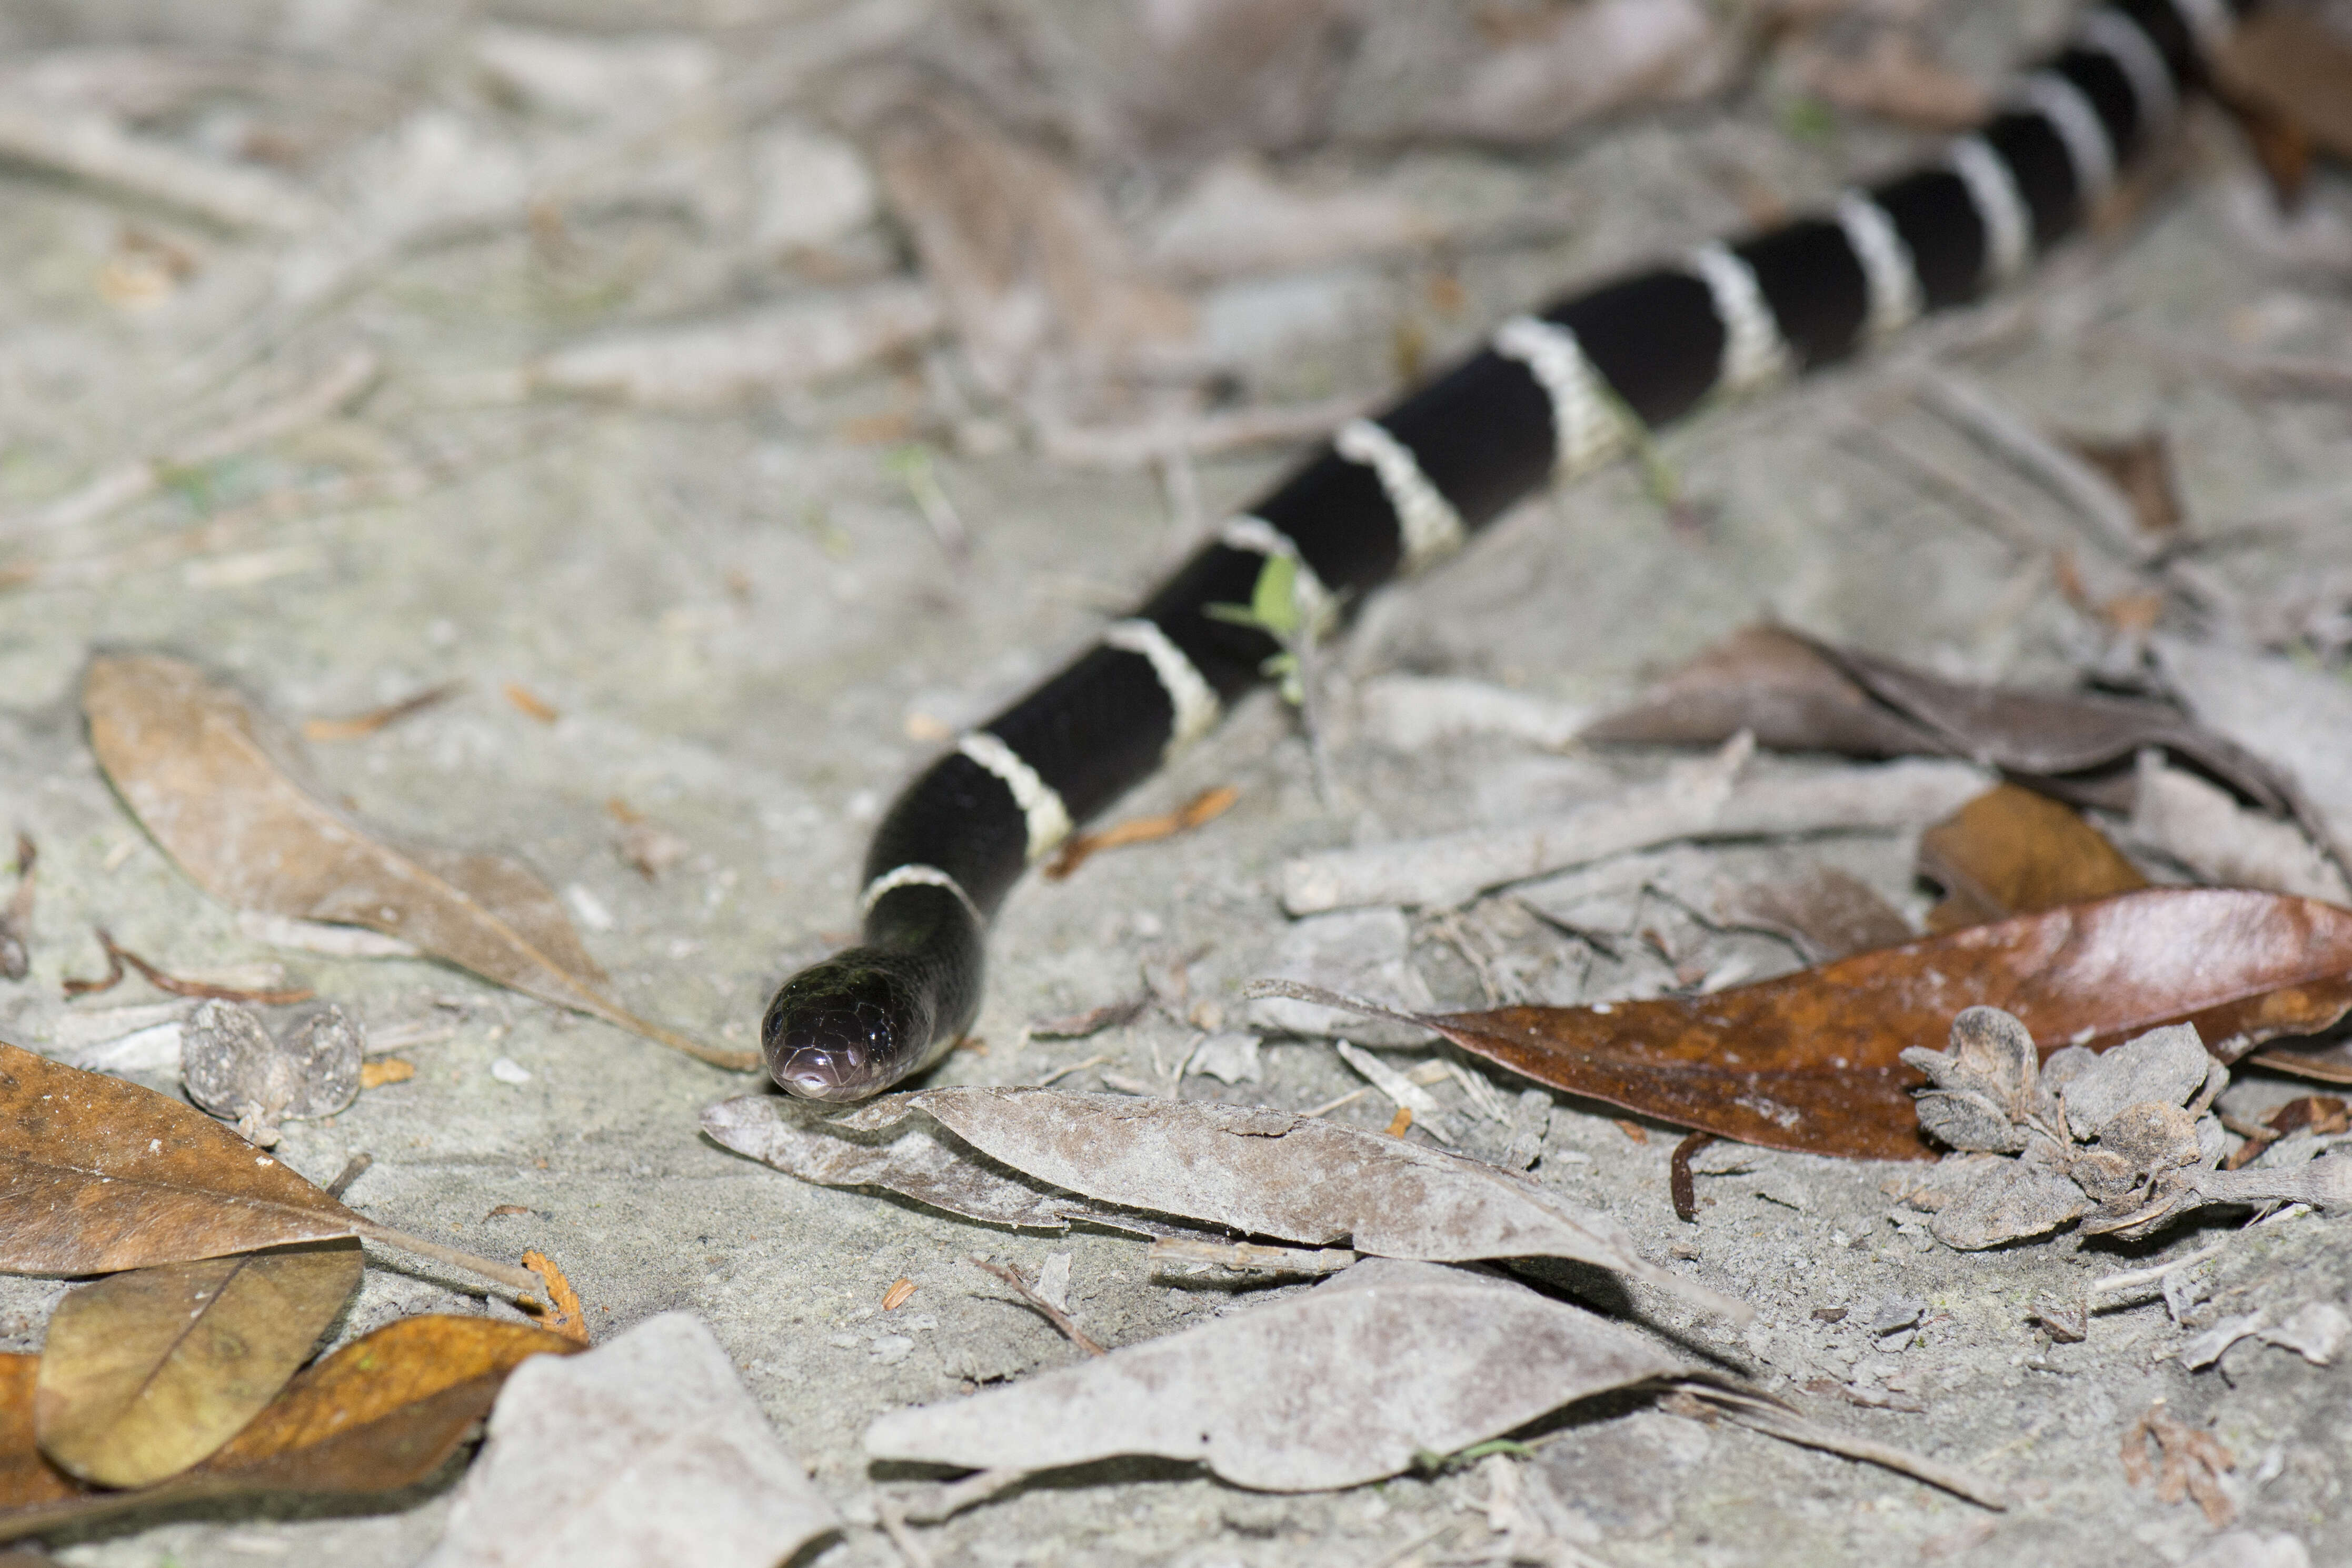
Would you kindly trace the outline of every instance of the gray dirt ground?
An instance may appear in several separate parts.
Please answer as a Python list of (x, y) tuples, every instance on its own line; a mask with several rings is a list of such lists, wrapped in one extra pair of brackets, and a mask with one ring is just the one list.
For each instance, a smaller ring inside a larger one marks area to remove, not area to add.
[[(94, 768), (76, 698), (93, 649), (159, 646), (205, 661), (285, 716), (349, 713), (450, 679), (461, 695), (364, 740), (312, 748), (326, 788), (388, 832), (514, 852), (607, 920), (584, 935), (636, 1008), (709, 1039), (747, 1045), (768, 991), (851, 927), (852, 879), (877, 808), (931, 747), (907, 733), (912, 713), (961, 722), (1049, 669), (1184, 548), (1183, 524), (1152, 475), (1060, 468), (1024, 450), (937, 460), (977, 549), (952, 571), (877, 447), (842, 436), (845, 423), (921, 403), (922, 382), (890, 371), (695, 416), (501, 394), (525, 355), (610, 324), (696, 315), (806, 281), (725, 275), (677, 212), (621, 207), (548, 236), (495, 225), (406, 254), (296, 336), (287, 353), (361, 337), (383, 353), (384, 382), (351, 413), (218, 477), (227, 505), (320, 466), (364, 471), (448, 454), (446, 476), (414, 498), (284, 516), (217, 552), (120, 568), (0, 596), (0, 825), (33, 832), (44, 857), (31, 979), (0, 990), (0, 1034), (42, 1050), (67, 1013), (58, 981), (99, 967), (91, 924), (178, 968), (274, 958), (378, 1032), (425, 1024), (414, 1078), (289, 1134), (285, 1156), (317, 1179), (373, 1151), (352, 1201), (383, 1221), (506, 1258), (535, 1246), (567, 1269), (602, 1333), (677, 1308), (709, 1322), (785, 1439), (856, 1524), (812, 1558), (832, 1568), (900, 1561), (874, 1519), (859, 1434), (875, 1412), (1074, 1361), (1077, 1354), (965, 1260), (1071, 1255), (1075, 1316), (1113, 1344), (1170, 1331), (1248, 1300), (1150, 1281), (1131, 1240), (999, 1235), (866, 1195), (807, 1187), (700, 1138), (698, 1109), (757, 1085), (423, 962), (336, 960), (257, 947), (144, 839)], [(1667, 1207), (1665, 1128), (1640, 1142), (1591, 1106), (1562, 1106), (1535, 1175), (1627, 1224), (1649, 1253), (1758, 1305), (1759, 1322), (1736, 1334), (1642, 1290), (1617, 1303), (1850, 1431), (1979, 1469), (2022, 1500), (1998, 1516), (1885, 1471), (1643, 1410), (1571, 1411), (1531, 1461), (1598, 1526), (1610, 1564), (2178, 1563), (2216, 1535), (2194, 1506), (2128, 1487), (2116, 1456), (2126, 1427), (2157, 1399), (2230, 1448), (2241, 1528), (2297, 1535), (2319, 1564), (2352, 1563), (2352, 1373), (2250, 1342), (2196, 1374), (2166, 1356), (2184, 1335), (2152, 1292), (2095, 1316), (2086, 1343), (2053, 1343), (2026, 1315), (2035, 1298), (2228, 1239), (2191, 1318), (2352, 1293), (2344, 1223), (2310, 1216), (2237, 1235), (2228, 1218), (2127, 1249), (2060, 1239), (1971, 1256), (1944, 1250), (1891, 1196), (1909, 1169), (1717, 1148), (1695, 1226)], [(2060, 682), (2105, 644), (2058, 587), (2062, 556), (2095, 554), (2063, 508), (1907, 402), (1885, 359), (1685, 425), (1664, 447), (1710, 522), (1672, 527), (1625, 466), (1525, 506), (1432, 580), (1377, 598), (1344, 644), (1342, 685), (1396, 671), (1465, 674), (1569, 702), (1601, 703), (1759, 615), (1973, 676)], [(1091, 1040), (1024, 1042), (1025, 1021), (1110, 1002), (1192, 953), (1191, 998), (1229, 1019), (1284, 933), (1274, 879), (1297, 851), (1529, 816), (1655, 773), (1662, 756), (1544, 753), (1491, 737), (1402, 755), (1355, 735), (1343, 691), (1334, 728), (1339, 803), (1324, 809), (1287, 714), (1261, 696), (1122, 809), (1160, 810), (1226, 782), (1242, 801), (1208, 830), (1023, 887), (998, 925), (982, 1053), (955, 1056), (935, 1082), (1020, 1082), (1105, 1052), (1065, 1086), (1164, 1077), (1200, 1031), (1162, 1013)], [(2019, 294), (1925, 340), (2036, 417), (2094, 431), (2165, 430), (2200, 535), (2336, 486), (2336, 504), (2203, 559), (2254, 603), (2351, 561), (2346, 403), (2250, 395), (2177, 347), (2346, 356), (2352, 340), (2343, 281), (2276, 263), (2230, 214), (2240, 161), (2230, 134), (2200, 123), (2181, 183), (2112, 239), (2071, 252)], [(268, 253), (21, 170), (0, 173), (0, 512), (29, 507), (199, 419), (168, 372), (254, 308)], [(1428, 304), (1432, 257), (1351, 265), (1296, 282), (1307, 329), (1260, 354), (1311, 392), (1381, 389), (1400, 322), (1448, 350), (1512, 307), (1617, 262), (1738, 225), (1725, 161), (1803, 204), (1901, 148), (1883, 131), (1792, 141), (1763, 98), (1634, 120), (1533, 155), (1419, 152), (1418, 180), (1564, 193), (1578, 217), (1564, 237), (1459, 256), (1460, 310)], [(1116, 1467), (1035, 1485), (919, 1534), (939, 1563), (1362, 1564), (1475, 1559), (1486, 1537), (1475, 1473), (1302, 1498), (1250, 1495), (1170, 1466)], [(75, 1565), (406, 1564), (436, 1537), (446, 1487), (383, 1513), (132, 1521), (60, 1546)], [(184, 235), (199, 267), (171, 301), (132, 313), (93, 285), (131, 220)], [(1357, 1082), (1322, 1042), (1270, 1041), (1258, 1083), (1187, 1079), (1183, 1092), (1305, 1108)], [(1916, 915), (1907, 843), (1889, 834), (1727, 854), (1726, 872), (1755, 876), (1832, 855)], [(1856, 422), (1894, 427), (1943, 455), (2028, 531), (2007, 538), (1852, 438)], [(414, 1311), (484, 1311), (460, 1281), (380, 1254), (341, 1334)], [(135, 13), (0, 6), (0, 47), (136, 37)], [(649, 883), (615, 852), (614, 797), (687, 841), (686, 858)], [(92, 553), (184, 526), (191, 497), (171, 492), (71, 541)], [(0, 1346), (33, 1349), (60, 1283), (0, 1281)], [(1204, 458), (1197, 472), (1206, 516), (1244, 502), (1282, 457)], [(1521, 921), (1522, 963), (1570, 1000), (1579, 948)], [(1475, 974), (1425, 931), (1414, 960), (1441, 1001), (1475, 1003)], [(2060, 12), (1962, 30), (1961, 55), (1995, 60)], [(472, 25), (446, 6), (406, 22), (415, 79), (432, 81), (430, 31)], [(1907, 1391), (1921, 1411), (1866, 1410), (1806, 1383)], [(1863, 1324), (1896, 1298), (1926, 1304), (1917, 1328), (1876, 1341)], [(565, 19), (610, 29), (696, 17), (610, 6)], [(537, 723), (500, 695), (511, 681), (560, 711)], [(901, 1276), (917, 1293), (886, 1319), (878, 1299)], [(1339, 1114), (1378, 1127), (1388, 1107), (1367, 1099)], [(132, 988), (78, 1008), (158, 999)]]

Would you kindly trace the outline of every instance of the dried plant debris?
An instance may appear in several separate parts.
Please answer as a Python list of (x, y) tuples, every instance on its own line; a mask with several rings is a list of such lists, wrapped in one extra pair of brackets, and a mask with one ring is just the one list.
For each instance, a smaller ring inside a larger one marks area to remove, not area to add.
[(42, 1452), (78, 1477), (113, 1488), (147, 1486), (186, 1469), (228, 1441), (278, 1394), (357, 1289), (363, 1266), (359, 1242), (348, 1239), (129, 1270), (72, 1291), (49, 1320), (37, 1388), (37, 1435)]
[(360, 1091), (363, 1039), (361, 1028), (335, 1006), (302, 1018), (276, 1040), (250, 1009), (230, 1002), (208, 1001), (199, 1006), (182, 1029), (182, 1074), (190, 1097), (202, 1108), (235, 1124), (238, 1134), (265, 1148), (278, 1144), (281, 1121), (314, 1119), (337, 1113), (352, 1103)]
[(1306, 1491), (1357, 1486), (1407, 1471), (1422, 1453), (1451, 1453), (1503, 1434), (1573, 1400), (1687, 1371), (1683, 1360), (1597, 1315), (1490, 1274), (1423, 1262), (1369, 1259), (1312, 1291), (961, 1400), (884, 1414), (866, 1431), (870, 1457), (986, 1469), (1050, 1469), (1130, 1454), (1200, 1462), (1226, 1482), (1262, 1490)]
[(695, 325), (617, 333), (560, 349), (530, 367), (529, 379), (540, 390), (624, 401), (649, 408), (709, 409), (836, 376), (915, 347), (939, 332), (942, 312), (931, 291), (917, 284), (890, 282), (775, 306)]
[(84, 705), (98, 760), (142, 824), (200, 886), (235, 909), (366, 927), (405, 940), (436, 956), (549, 1003), (583, 1012), (714, 1063), (740, 1069), (757, 1061), (752, 1053), (718, 1051), (635, 1016), (617, 1001), (551, 890), (520, 863), (501, 856), (392, 846), (345, 818), (299, 785), (287, 762), (293, 742), (237, 694), (189, 664), (158, 656), (107, 656), (93, 660), (85, 682)]
[(2158, 636), (2150, 642), (2163, 679), (2199, 722), (2259, 758), (2286, 781), (2300, 817), (2341, 868), (2352, 852), (2352, 695), (2336, 677), (2279, 657)]
[(2219, 779), (2255, 804), (2283, 814), (2289, 797), (2277, 773), (2252, 748), (2161, 703), (2085, 693), (2044, 692), (1949, 681), (1916, 668), (1769, 625), (1736, 632), (1664, 680), (1634, 706), (1602, 718), (1582, 733), (1590, 742), (1713, 745), (1745, 728), (1769, 748), (1876, 757), (1940, 755), (1969, 758), (2092, 803), (2129, 804), (2127, 766), (2143, 747), (2160, 747)]
[(79, 1482), (39, 1452), (36, 1438), (34, 1393), (40, 1358), (34, 1354), (0, 1354), (0, 1530), (15, 1511), (43, 1507), (74, 1496), (81, 1488)]
[(1814, 867), (1780, 881), (1720, 887), (1711, 904), (1711, 915), (1722, 925), (1768, 931), (1793, 942), (1809, 962), (1817, 963), (1904, 943), (1916, 935), (1904, 916), (1875, 891), (1852, 874), (1833, 867)]
[(2118, 1451), (2127, 1481), (2136, 1488), (2156, 1476), (2158, 1500), (2168, 1504), (2193, 1498), (2211, 1526), (2220, 1527), (2231, 1522), (2237, 1508), (2220, 1485), (2219, 1476), (2235, 1468), (2234, 1457), (2213, 1435), (2189, 1427), (2170, 1414), (2160, 1398), (2127, 1429)]
[(2331, 1095), (2305, 1095), (2272, 1108), (2255, 1123), (2240, 1124), (2224, 1115), (2224, 1125), (2247, 1140), (2223, 1162), (2223, 1169), (2236, 1169), (2252, 1162), (2281, 1139), (2304, 1132), (2317, 1135), (2352, 1132), (2352, 1109), (2343, 1098)]
[(485, 1448), (458, 1487), (444, 1536), (420, 1568), (637, 1568), (646, 1563), (693, 1563), (714, 1568), (770, 1568), (838, 1525), (800, 1462), (785, 1450), (738, 1377), (727, 1354), (698, 1318), (675, 1312), (656, 1315), (593, 1351), (529, 1361), (509, 1374), (491, 1412)]
[(1535, 1256), (1573, 1259), (1675, 1291), (1714, 1310), (1744, 1318), (1749, 1311), (1645, 1260), (1613, 1220), (1573, 1205), (1516, 1173), (1400, 1140), (1270, 1109), (1032, 1089), (949, 1088), (888, 1097), (844, 1113), (771, 1095), (727, 1101), (704, 1112), (703, 1129), (722, 1145), (823, 1186), (872, 1186), (969, 1218), (1038, 1229), (1086, 1222), (1151, 1235), (1198, 1236), (1202, 1229), (1380, 1256), (1447, 1262)]
[[(21, 1433), (0, 1423), (0, 1477), (28, 1477), (14, 1486), (0, 1478), (0, 1538), (37, 1532), (134, 1510), (143, 1511), (226, 1497), (299, 1496), (336, 1500), (399, 1491), (433, 1475), (487, 1414), (506, 1375), (530, 1355), (570, 1354), (579, 1346), (542, 1329), (484, 1318), (421, 1313), (395, 1320), (300, 1372), (258, 1416), (195, 1467), (155, 1486), (125, 1492), (90, 1491), (53, 1469), (42, 1482), (31, 1437), (30, 1357), (21, 1357), (27, 1389)], [(18, 1408), (0, 1399), (0, 1411)]]
[(57, 1063), (0, 1041), (0, 1272), (90, 1275), (356, 1235), (459, 1267), (535, 1299), (541, 1281), (527, 1272), (392, 1229), (360, 1216), (203, 1113), (138, 1084)]
[(2310, 144), (2342, 159), (2352, 159), (2352, 38), (2320, 10), (2279, 7), (2260, 11), (2233, 30), (2219, 55), (2218, 75), (2231, 98), (2294, 127)]
[(1700, 996), (1447, 1014), (1420, 1014), (1281, 981), (1254, 982), (1249, 994), (1283, 996), (1394, 1019), (1436, 1031), (1464, 1050), (1539, 1082), (1680, 1125), (1763, 1146), (1862, 1158), (1930, 1158), (1910, 1103), (1917, 1070), (1902, 1054), (1914, 1041), (1941, 1038), (1959, 1008), (1980, 1001), (2015, 1013), (2039, 1042), (2103, 1048), (2168, 1023), (2193, 1022), (2218, 1059), (2233, 1061), (2263, 1040), (2317, 1032), (2352, 1010), (2352, 912), (2285, 895), (2210, 889), (2153, 889), (2021, 916), (1853, 956), (1773, 979)]
[(2352, 1332), (2352, 1316), (2335, 1301), (2313, 1301), (2305, 1302), (2284, 1320), (2274, 1323), (2267, 1308), (2224, 1318), (2181, 1343), (2177, 1354), (2183, 1367), (2195, 1371), (2218, 1364), (2228, 1350), (2241, 1341), (2250, 1339), (2294, 1352), (2314, 1365), (2327, 1366)]
[(2288, 1170), (2217, 1170), (2228, 1140), (2210, 1107), (2229, 1078), (2188, 1024), (2160, 1028), (2095, 1055), (2079, 1046), (2064, 1047), (2043, 1062), (2026, 1027), (2008, 1012), (1972, 1006), (1954, 1019), (1948, 1050), (1906, 1049), (1902, 1059), (1927, 1074), (1934, 1086), (1917, 1098), (1920, 1124), (1954, 1150), (2016, 1158), (1968, 1161), (1943, 1187), (1929, 1231), (1956, 1249), (1976, 1250), (2041, 1235), (2080, 1218), (2082, 1231), (2137, 1239), (2206, 1205), (2302, 1202), (2332, 1209), (2352, 1207), (2352, 1160), (2327, 1160)]
[(2145, 888), (2147, 881), (2077, 810), (2014, 784), (2002, 784), (1922, 833), (1916, 852), (1920, 873), (1944, 888), (1947, 895), (1927, 916), (1928, 930), (1938, 933)]

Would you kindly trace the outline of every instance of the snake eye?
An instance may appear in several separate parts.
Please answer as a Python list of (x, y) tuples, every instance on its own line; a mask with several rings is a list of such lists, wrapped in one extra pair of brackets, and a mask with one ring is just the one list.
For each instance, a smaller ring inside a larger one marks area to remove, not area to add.
[(929, 1043), (929, 1012), (915, 989), (891, 969), (853, 950), (795, 976), (772, 999), (762, 1023), (762, 1044), (771, 1076), (794, 1096), (845, 1103), (868, 1097), (903, 1076)]

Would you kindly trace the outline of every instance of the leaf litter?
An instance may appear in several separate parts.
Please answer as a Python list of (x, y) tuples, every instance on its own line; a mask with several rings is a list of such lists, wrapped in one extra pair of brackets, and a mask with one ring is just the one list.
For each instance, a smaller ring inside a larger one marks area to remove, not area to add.
[(1928, 931), (1940, 934), (2005, 917), (2095, 900), (2147, 887), (2148, 880), (2074, 808), (2021, 786), (2004, 783), (1963, 806), (1956, 814), (1922, 832), (1916, 852), (1921, 873), (1945, 889), (1946, 896), (1926, 917)]
[(875, 1186), (970, 1219), (1055, 1230), (1076, 1221), (1153, 1235), (1196, 1234), (1201, 1227), (1318, 1249), (1346, 1246), (1360, 1253), (1438, 1262), (1545, 1256), (1582, 1261), (1673, 1291), (1707, 1309), (1743, 1322), (1753, 1311), (1643, 1259), (1616, 1221), (1570, 1203), (1515, 1172), (1358, 1129), (1270, 1109), (1024, 1088), (946, 1088), (887, 1097), (843, 1113), (775, 1096), (750, 1096), (708, 1107), (703, 1130), (722, 1145), (819, 1185)]
[(42, 1452), (78, 1477), (118, 1489), (149, 1485), (188, 1469), (226, 1442), (268, 1405), (310, 1354), (320, 1337), (359, 1287), (363, 1260), (356, 1239), (127, 1270), (72, 1291), (50, 1318), (35, 1396), (37, 1435)]
[(537, 1276), (387, 1228), (359, 1215), (209, 1116), (134, 1082), (72, 1068), (0, 1041), (0, 1271), (47, 1274), (104, 1273), (354, 1235), (461, 1268), (530, 1297), (541, 1289)]
[[(578, 1344), (547, 1330), (486, 1318), (422, 1313), (398, 1319), (335, 1351), (303, 1371), (252, 1421), (195, 1467), (157, 1485), (122, 1493), (79, 1490), (62, 1472), (44, 1471), (31, 1440), (29, 1396), (24, 1403), (24, 1431), (0, 1427), (0, 1477), (27, 1478), (0, 1484), (0, 1538), (47, 1531), (65, 1524), (224, 1497), (295, 1496), (346, 1498), (392, 1493), (423, 1481), (439, 1469), (487, 1413), (507, 1375), (530, 1355), (572, 1354)], [(33, 1357), (19, 1357), (25, 1381), (29, 1384)], [(0, 1376), (18, 1375), (0, 1362)]]
[[(1990, 1004), (2015, 1014), (2045, 1052), (2071, 1043), (2096, 1051), (2170, 1023), (2192, 1023), (2217, 1061), (2233, 1062), (2263, 1040), (2317, 1033), (2352, 1010), (2352, 912), (2307, 900), (2250, 891), (2160, 888), (2010, 918), (1838, 960), (1783, 977), (1707, 994), (1563, 1008), (1526, 1006), (1465, 1013), (1413, 1013), (1285, 981), (1255, 981), (1245, 994), (1283, 996), (1414, 1023), (1531, 1081), (1686, 1127), (1766, 1147), (1861, 1158), (1928, 1159), (1909, 1094), (1922, 1081), (1901, 1052), (1921, 1041), (1940, 1040), (1963, 1007)], [(2265, 1063), (2292, 1065), (2294, 1051), (2271, 1051)]]
[(233, 908), (308, 921), (363, 926), (408, 942), (435, 956), (553, 1005), (587, 1014), (715, 1064), (740, 1069), (756, 1062), (752, 1053), (719, 1051), (639, 1018), (620, 1005), (551, 891), (521, 863), (500, 855), (391, 845), (329, 807), (299, 783), (289, 763), (293, 742), (242, 696), (187, 662), (152, 655), (105, 655), (92, 660), (83, 689), (93, 748), (112, 783), (145, 828), (200, 887)]

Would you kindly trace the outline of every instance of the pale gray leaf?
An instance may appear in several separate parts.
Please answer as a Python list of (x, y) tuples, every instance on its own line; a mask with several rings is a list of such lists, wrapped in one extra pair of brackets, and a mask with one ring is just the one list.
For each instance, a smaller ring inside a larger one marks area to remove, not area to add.
[(936, 1406), (886, 1413), (866, 1431), (869, 1456), (989, 1469), (1047, 1469), (1129, 1454), (1199, 1461), (1226, 1481), (1262, 1490), (1305, 1491), (1356, 1486), (1404, 1471), (1419, 1451), (1450, 1452), (1506, 1432), (1576, 1398), (1686, 1370), (1675, 1356), (1596, 1315), (1492, 1275), (1423, 1263), (1372, 1259), (1297, 1297), (1226, 1317), (1012, 1385)]
[(2149, 1031), (2105, 1052), (2063, 1087), (2063, 1097), (2069, 1129), (2080, 1139), (2088, 1140), (2124, 1111), (2143, 1102), (2180, 1106), (2206, 1083), (2210, 1059), (2193, 1024), (2179, 1024)]
[(773, 1433), (709, 1328), (687, 1312), (654, 1316), (604, 1345), (574, 1356), (533, 1356), (509, 1376), (490, 1414), (487, 1445), (457, 1490), (446, 1532), (422, 1568), (771, 1568), (837, 1523), (833, 1511)]

